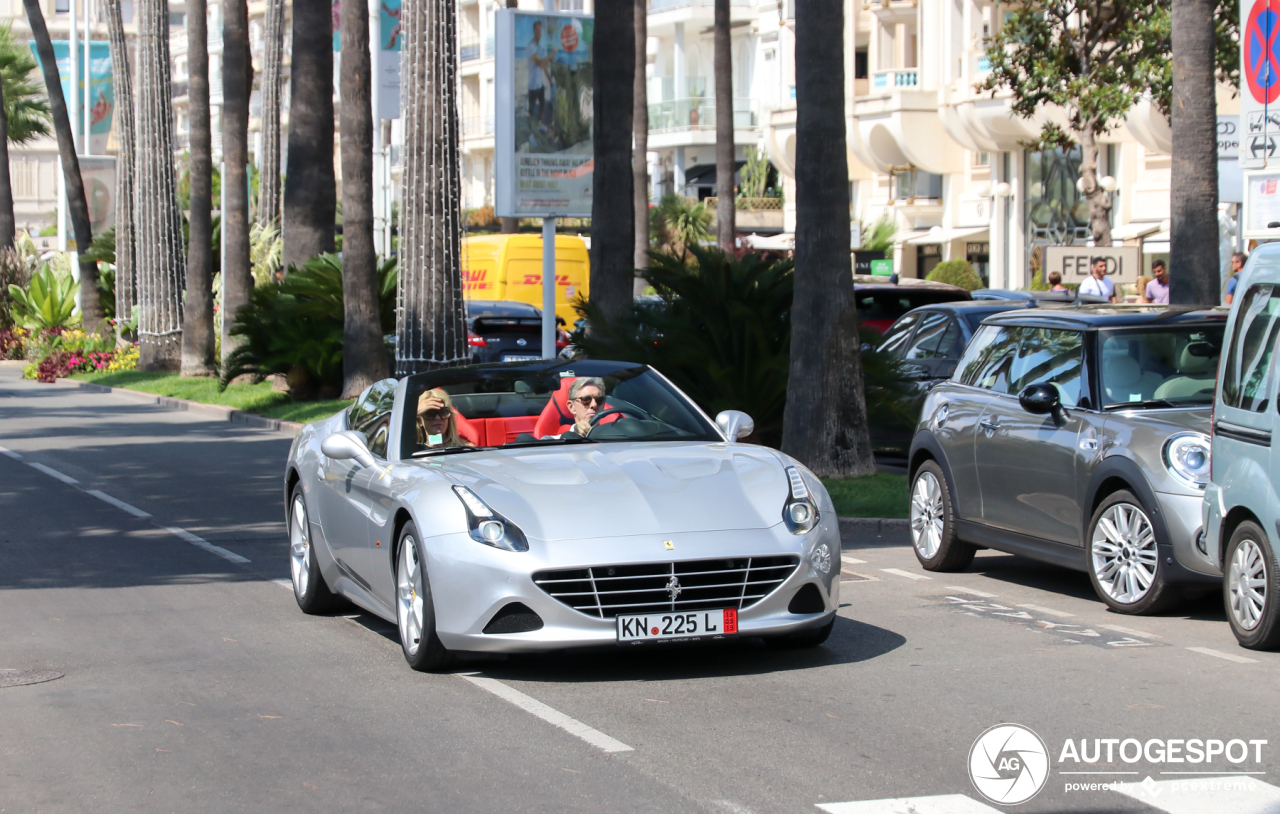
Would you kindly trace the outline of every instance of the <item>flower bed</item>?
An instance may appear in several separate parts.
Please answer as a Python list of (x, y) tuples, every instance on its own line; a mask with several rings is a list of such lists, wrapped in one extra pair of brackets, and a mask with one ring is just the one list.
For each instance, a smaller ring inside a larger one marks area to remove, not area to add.
[(28, 361), (23, 372), (24, 378), (50, 383), (75, 373), (118, 372), (137, 369), (138, 349), (132, 344), (116, 349), (113, 328), (107, 324), (99, 333), (88, 333), (78, 328), (47, 328), (34, 332), (19, 328), (0, 332), (0, 357), (24, 359)]

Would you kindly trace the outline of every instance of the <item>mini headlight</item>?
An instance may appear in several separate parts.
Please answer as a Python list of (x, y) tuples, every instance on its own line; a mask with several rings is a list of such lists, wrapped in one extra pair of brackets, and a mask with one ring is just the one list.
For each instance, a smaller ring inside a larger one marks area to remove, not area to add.
[(528, 551), (528, 542), (519, 527), (491, 508), (473, 492), (465, 486), (454, 486), (453, 490), (463, 504), (468, 520), (469, 534), (472, 539), (483, 544), (510, 551)]
[(1166, 441), (1163, 451), (1164, 462), (1170, 473), (1178, 480), (1189, 487), (1199, 490), (1205, 489), (1210, 479), (1210, 440), (1205, 434), (1194, 432), (1185, 432), (1173, 435)]
[(805, 534), (812, 530), (817, 524), (819, 513), (801, 474), (796, 467), (787, 467), (786, 472), (789, 485), (789, 498), (784, 506), (783, 519), (789, 530), (794, 534)]

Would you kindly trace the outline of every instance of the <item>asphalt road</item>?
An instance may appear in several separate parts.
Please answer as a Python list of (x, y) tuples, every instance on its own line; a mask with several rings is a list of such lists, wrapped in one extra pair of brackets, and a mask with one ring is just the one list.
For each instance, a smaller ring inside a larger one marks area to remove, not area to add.
[[(757, 812), (988, 812), (967, 771), (970, 746), (988, 727), (1010, 721), (1032, 728), (1046, 743), (1053, 766), (1045, 788), (1019, 811), (1280, 811), (1279, 655), (1238, 649), (1213, 596), (1152, 619), (1107, 613), (1084, 576), (986, 551), (963, 574), (924, 574), (902, 538), (847, 538), (841, 615), (825, 647), (780, 653), (748, 640), (712, 648), (652, 648), (467, 661), (452, 674), (419, 675), (405, 665), (391, 626), (354, 610), (330, 617), (304, 617), (289, 591), (280, 478), (289, 437), (109, 395), (20, 381), (14, 368), (0, 370), (0, 537), (0, 668), (62, 671), (58, 681), (0, 688), (0, 812), (164, 811)], [(1267, 739), (1239, 762), (1179, 763), (1115, 759), (1105, 766), (1060, 760), (1065, 740)], [(1253, 787), (1204, 795), (1174, 784), (1217, 776), (1246, 776)], [(1142, 781), (1150, 775), (1148, 791), (1066, 791), (1068, 782)]]

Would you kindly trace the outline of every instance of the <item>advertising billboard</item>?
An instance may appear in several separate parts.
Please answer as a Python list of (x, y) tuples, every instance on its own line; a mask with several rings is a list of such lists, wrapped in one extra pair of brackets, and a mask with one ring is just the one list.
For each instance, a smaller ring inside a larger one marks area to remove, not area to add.
[[(89, 112), (91, 124), (90, 135), (90, 152), (101, 155), (106, 153), (112, 123), (114, 106), (114, 79), (109, 44), (102, 41), (92, 41), (90, 49), (89, 69), (91, 106)], [(68, 106), (75, 105), (78, 111), (79, 132), (83, 133), (84, 111), (84, 85), (85, 63), (83, 56), (83, 43), (79, 44), (81, 58), (78, 62), (79, 77), (75, 85), (78, 89), (73, 98), (71, 79), (69, 42), (63, 40), (52, 42), (62, 86), (63, 94)], [(34, 42), (30, 42), (31, 49), (38, 63), (39, 59)]]
[(586, 14), (540, 13), (506, 9), (497, 13), (495, 99), (495, 213), (503, 217), (589, 217), (591, 212), (593, 169), (593, 105), (592, 100), (594, 19)]

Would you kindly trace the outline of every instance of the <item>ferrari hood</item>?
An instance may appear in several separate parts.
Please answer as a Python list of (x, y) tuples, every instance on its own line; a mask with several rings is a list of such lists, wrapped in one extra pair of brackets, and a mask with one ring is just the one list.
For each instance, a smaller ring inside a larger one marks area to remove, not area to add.
[(597, 537), (767, 528), (780, 522), (788, 487), (783, 465), (777, 455), (766, 449), (734, 444), (605, 443), (549, 448), (524, 448), (481, 457), (457, 456), (445, 465), (453, 477), (473, 490), (492, 507), (520, 526), (527, 536), (545, 540), (561, 540)]

